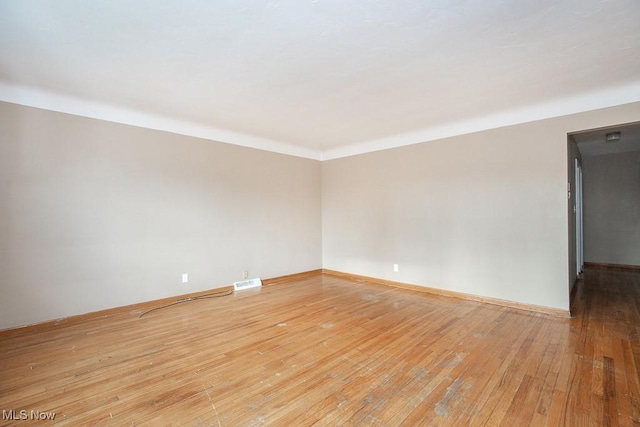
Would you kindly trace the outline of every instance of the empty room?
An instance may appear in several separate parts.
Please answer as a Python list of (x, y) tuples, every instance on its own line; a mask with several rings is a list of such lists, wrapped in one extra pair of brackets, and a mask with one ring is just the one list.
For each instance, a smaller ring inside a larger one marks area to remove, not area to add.
[(639, 425), (640, 419), (640, 2), (634, 0), (537, 2), (260, 0), (218, 1), (0, 0), (0, 425), (389, 426)]

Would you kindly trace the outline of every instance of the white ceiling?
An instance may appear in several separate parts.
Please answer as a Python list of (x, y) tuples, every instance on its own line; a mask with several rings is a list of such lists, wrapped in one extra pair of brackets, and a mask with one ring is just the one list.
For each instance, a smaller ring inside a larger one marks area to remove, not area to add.
[(0, 100), (175, 132), (317, 159), (327, 159), (640, 100), (640, 0), (517, 1), (513, 0), (227, 0), (0, 0)]

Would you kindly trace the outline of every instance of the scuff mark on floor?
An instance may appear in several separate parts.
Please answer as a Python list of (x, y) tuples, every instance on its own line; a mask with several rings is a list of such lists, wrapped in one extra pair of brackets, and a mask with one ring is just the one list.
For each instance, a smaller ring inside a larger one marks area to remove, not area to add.
[(205, 387), (205, 391), (208, 398), (214, 411), (216, 417), (216, 421), (217, 421), (219, 427), (221, 427), (221, 425), (217, 411), (217, 410), (209, 394), (207, 389)]
[(363, 300), (373, 302), (378, 302), (380, 299), (378, 295), (372, 294), (366, 294), (362, 296), (362, 298)]
[(451, 400), (455, 398), (457, 392), (464, 383), (463, 379), (458, 377), (447, 389), (445, 395), (442, 400), (435, 405), (435, 411), (436, 415), (443, 417), (448, 417), (449, 414), (448, 410), (448, 406)]

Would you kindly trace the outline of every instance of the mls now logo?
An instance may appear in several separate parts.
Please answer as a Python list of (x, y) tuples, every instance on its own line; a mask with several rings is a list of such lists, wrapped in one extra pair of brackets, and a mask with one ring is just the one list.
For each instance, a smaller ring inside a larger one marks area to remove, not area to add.
[(28, 411), (26, 410), (22, 410), (18, 411), (14, 410), (2, 410), (2, 419), (6, 421), (9, 420), (55, 420), (56, 412), (43, 412), (35, 410)]

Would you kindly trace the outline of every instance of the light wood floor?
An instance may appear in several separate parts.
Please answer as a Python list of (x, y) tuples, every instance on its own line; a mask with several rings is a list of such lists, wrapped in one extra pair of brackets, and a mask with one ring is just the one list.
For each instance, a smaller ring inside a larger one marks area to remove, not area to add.
[[(35, 425), (204, 425), (208, 426), (293, 425), (452, 425), (521, 425), (631, 425), (640, 423), (640, 387), (637, 367), (640, 362), (639, 314), (640, 272), (589, 269), (574, 302), (575, 318), (565, 319), (361, 282), (352, 282), (326, 275), (237, 293), (228, 297), (194, 301), (155, 311), (139, 319), (137, 310), (37, 332), (4, 334), (0, 339), (0, 410), (56, 412), (55, 422), (41, 421)], [(33, 421), (0, 421), (1, 425), (33, 425)]]

